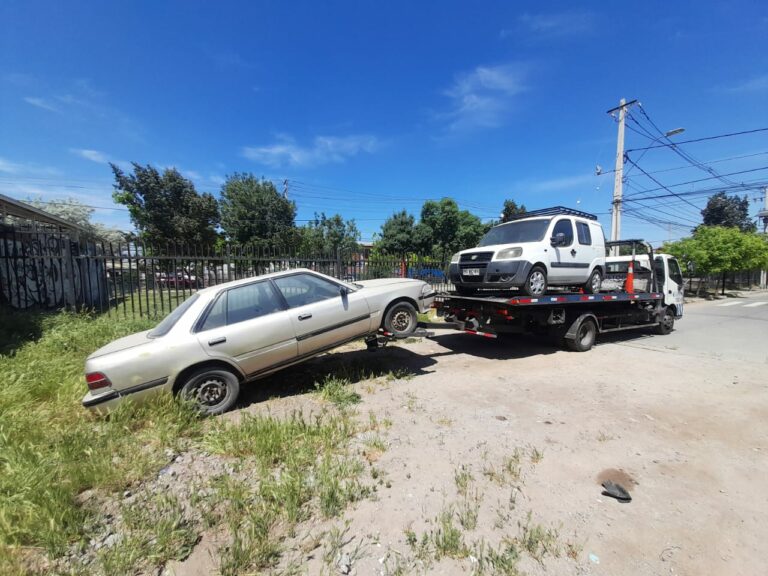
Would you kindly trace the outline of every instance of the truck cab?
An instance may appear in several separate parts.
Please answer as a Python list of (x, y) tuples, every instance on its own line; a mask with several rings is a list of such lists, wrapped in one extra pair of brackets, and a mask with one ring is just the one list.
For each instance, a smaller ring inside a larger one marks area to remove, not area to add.
[[(614, 285), (617, 280), (623, 283), (626, 278), (630, 262), (633, 262), (633, 270), (636, 280), (636, 289), (651, 291), (657, 291), (662, 294), (664, 306), (672, 309), (675, 318), (682, 318), (684, 302), (684, 281), (679, 263), (674, 256), (662, 253), (654, 253), (653, 258), (653, 275), (649, 263), (649, 254), (644, 254), (617, 256), (610, 256), (606, 258), (606, 278), (603, 284), (604, 289), (615, 288), (621, 290), (625, 287)], [(657, 282), (655, 288), (650, 283), (653, 276)]]

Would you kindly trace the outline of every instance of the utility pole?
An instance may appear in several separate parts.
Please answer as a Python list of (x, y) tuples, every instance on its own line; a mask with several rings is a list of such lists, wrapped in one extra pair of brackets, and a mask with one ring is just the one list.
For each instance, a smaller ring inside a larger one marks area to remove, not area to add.
[[(615, 167), (615, 174), (612, 209), (611, 241), (616, 241), (620, 239), (622, 196), (623, 186), (624, 144), (625, 123), (626, 109), (636, 103), (637, 99), (627, 102), (623, 97), (620, 101), (619, 106), (608, 111), (613, 117), (618, 110), (618, 130), (617, 147)], [(613, 248), (614, 255), (618, 255), (618, 247)]]

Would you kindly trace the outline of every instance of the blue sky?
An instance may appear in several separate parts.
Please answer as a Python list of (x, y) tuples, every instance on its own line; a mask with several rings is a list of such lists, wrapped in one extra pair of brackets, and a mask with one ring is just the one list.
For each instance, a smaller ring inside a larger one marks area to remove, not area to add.
[[(417, 215), (424, 199), (449, 196), (483, 219), (497, 215), (505, 197), (524, 203), (530, 209), (562, 204), (598, 213), (609, 235), (613, 174), (595, 175), (595, 165), (614, 169), (617, 125), (606, 112), (622, 98), (639, 99), (650, 119), (663, 131), (684, 126), (676, 141), (768, 127), (768, 4), (756, 1), (607, 3), (541, 2), (225, 2), (77, 2), (5, 0), (0, 7), (0, 193), (20, 199), (36, 194), (53, 201), (69, 195), (93, 206), (111, 208), (112, 177), (107, 162), (175, 166), (202, 190), (217, 194), (225, 176), (239, 170), (287, 183), (289, 195), (297, 204), (299, 221), (321, 211), (355, 219), (366, 241), (390, 214), (404, 208)], [(696, 194), (627, 204), (640, 212), (623, 216), (622, 235), (659, 241), (685, 235), (707, 198)], [(768, 166), (768, 131), (684, 145), (680, 149), (724, 175)], [(711, 178), (673, 188), (674, 193), (693, 193), (722, 183), (666, 147), (629, 155), (664, 186)], [(646, 147), (657, 134), (636, 106), (626, 140), (627, 149)], [(628, 171), (628, 194), (655, 196), (659, 185), (636, 168)], [(99, 208), (94, 219), (125, 228), (130, 226), (126, 211)], [(768, 179), (768, 169), (728, 177), (755, 186)], [(755, 214), (762, 205), (760, 189), (747, 190)]]

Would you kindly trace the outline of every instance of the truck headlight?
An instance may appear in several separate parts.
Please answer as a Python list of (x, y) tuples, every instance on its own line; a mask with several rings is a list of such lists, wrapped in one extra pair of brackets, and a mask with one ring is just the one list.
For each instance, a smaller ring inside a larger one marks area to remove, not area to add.
[(523, 251), (521, 247), (515, 247), (503, 249), (498, 252), (494, 258), (494, 260), (506, 260), (518, 258), (522, 255)]
[(452, 255), (450, 262), (451, 264), (458, 263), (460, 259), (460, 253), (456, 253)]

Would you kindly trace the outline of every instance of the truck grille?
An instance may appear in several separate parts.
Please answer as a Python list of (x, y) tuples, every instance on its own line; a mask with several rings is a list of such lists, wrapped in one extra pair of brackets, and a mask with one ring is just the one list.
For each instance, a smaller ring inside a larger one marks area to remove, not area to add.
[(472, 264), (482, 262), (487, 262), (491, 261), (494, 253), (492, 252), (479, 252), (475, 253), (462, 254), (460, 257), (460, 263)]

